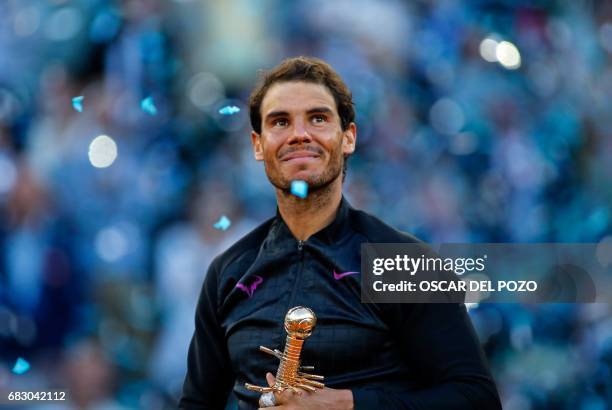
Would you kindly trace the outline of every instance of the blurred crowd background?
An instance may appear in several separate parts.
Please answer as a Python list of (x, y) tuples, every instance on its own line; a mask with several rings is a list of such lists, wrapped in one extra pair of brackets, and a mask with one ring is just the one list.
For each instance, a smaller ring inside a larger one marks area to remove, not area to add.
[[(358, 149), (350, 160), (345, 190), (350, 203), (430, 242), (612, 242), (612, 2), (591, 0), (414, 0), (255, 1), (143, 0), (4, 0), (0, 2), (0, 390), (69, 388), (74, 409), (174, 409), (183, 381), (196, 301), (209, 261), (231, 243), (275, 212), (275, 199), (261, 164), (254, 161), (250, 146), (247, 100), (260, 69), (270, 68), (287, 56), (320, 56), (338, 70), (354, 93), (358, 127)], [(508, 410), (570, 409), (597, 410), (612, 408), (612, 314), (608, 304), (480, 305), (469, 310)], [(232, 221), (227, 231), (213, 226), (223, 215)], [(241, 111), (223, 115), (226, 106), (239, 107)], [(82, 113), (72, 99), (82, 95)], [(91, 141), (106, 134), (101, 145)]]

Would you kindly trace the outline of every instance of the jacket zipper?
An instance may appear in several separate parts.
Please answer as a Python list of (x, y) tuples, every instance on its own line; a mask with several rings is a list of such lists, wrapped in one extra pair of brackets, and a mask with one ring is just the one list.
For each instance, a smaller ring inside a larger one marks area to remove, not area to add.
[(297, 247), (299, 259), (299, 266), (292, 291), (290, 299), (289, 309), (293, 307), (295, 298), (296, 296), (299, 283), (301, 281), (301, 277), (303, 266), (303, 250), (304, 240), (297, 240)]

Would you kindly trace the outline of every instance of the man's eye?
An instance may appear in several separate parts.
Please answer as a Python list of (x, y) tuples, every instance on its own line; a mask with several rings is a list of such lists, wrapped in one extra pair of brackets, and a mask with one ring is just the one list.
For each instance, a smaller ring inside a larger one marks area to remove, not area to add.
[(326, 117), (322, 115), (317, 115), (312, 117), (312, 122), (315, 124), (319, 124), (323, 123), (327, 121)]
[(276, 127), (284, 127), (288, 125), (288, 123), (286, 119), (275, 119), (272, 124)]

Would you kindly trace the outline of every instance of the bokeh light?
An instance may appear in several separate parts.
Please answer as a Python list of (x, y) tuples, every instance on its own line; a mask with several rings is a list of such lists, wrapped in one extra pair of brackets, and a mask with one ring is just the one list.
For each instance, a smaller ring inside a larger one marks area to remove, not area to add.
[(501, 41), (497, 46), (495, 50), (495, 54), (497, 59), (502, 66), (508, 69), (518, 69), (521, 65), (521, 57), (519, 51), (516, 46), (512, 43), (507, 41)]
[(129, 244), (125, 233), (117, 227), (108, 227), (99, 231), (96, 237), (95, 245), (97, 254), (104, 260), (108, 262), (113, 262), (117, 261), (127, 253)]
[(26, 6), (18, 11), (15, 15), (14, 20), (14, 30), (16, 35), (24, 37), (29, 36), (35, 33), (39, 29), (41, 19), (40, 12), (36, 7), (32, 6)]
[(458, 132), (463, 128), (465, 121), (465, 117), (462, 109), (455, 101), (449, 98), (442, 98), (433, 104), (430, 110), (429, 116), (432, 127), (437, 131), (443, 134), (452, 135)]
[(485, 38), (480, 42), (479, 50), (481, 57), (485, 60), (489, 62), (498, 62), (496, 51), (499, 42), (492, 38)]
[(208, 109), (217, 102), (225, 98), (225, 90), (222, 83), (214, 74), (206, 72), (200, 72), (193, 76), (189, 81), (187, 87), (187, 93), (190, 101), (198, 108), (204, 111)]
[(50, 40), (57, 41), (66, 41), (76, 36), (83, 26), (83, 16), (77, 8), (73, 7), (63, 7), (54, 11), (45, 22), (45, 26), (44, 28), (45, 34)]
[(89, 160), (92, 165), (97, 168), (106, 168), (112, 165), (118, 154), (117, 145), (113, 139), (106, 135), (100, 135), (92, 140), (89, 147)]

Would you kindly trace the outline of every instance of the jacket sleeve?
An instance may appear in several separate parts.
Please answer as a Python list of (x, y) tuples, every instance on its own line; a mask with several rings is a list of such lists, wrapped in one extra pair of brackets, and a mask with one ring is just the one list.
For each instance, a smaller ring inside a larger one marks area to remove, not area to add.
[(501, 402), (493, 379), (488, 369), (484, 355), (464, 305), (452, 303), (440, 304), (405, 304), (400, 307), (392, 328), (398, 336), (398, 342), (404, 358), (419, 375), (425, 385), (423, 389), (398, 393), (375, 388), (369, 389), (353, 389), (354, 405), (355, 410), (383, 408), (418, 410), (501, 410)]
[(179, 402), (179, 410), (195, 410), (224, 409), (235, 377), (231, 369), (231, 364), (225, 338), (217, 316), (218, 273), (215, 261), (212, 262), (204, 281), (197, 305), (195, 317), (195, 330), (191, 342), (188, 354), (187, 372), (183, 387), (182, 395)]

